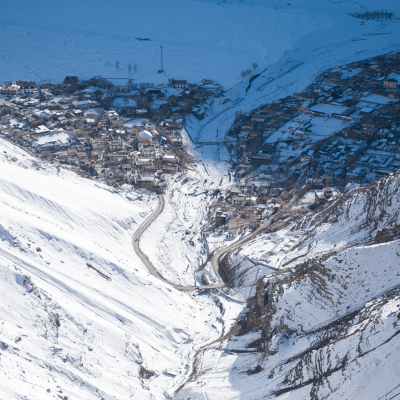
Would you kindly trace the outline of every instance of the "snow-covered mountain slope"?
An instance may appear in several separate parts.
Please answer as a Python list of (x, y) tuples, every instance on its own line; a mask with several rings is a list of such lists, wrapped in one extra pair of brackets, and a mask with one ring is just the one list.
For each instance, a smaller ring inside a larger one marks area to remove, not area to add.
[[(287, 52), (292, 51), (292, 62), (304, 61), (298, 50), (311, 50), (327, 46), (320, 60), (310, 54), (315, 64), (324, 65), (324, 57), (329, 57), (336, 43), (340, 43), (346, 56), (353, 52), (369, 50), (375, 38), (359, 35), (379, 32), (380, 23), (369, 23), (360, 31), (360, 20), (346, 16), (350, 12), (356, 12), (376, 8), (376, 2), (369, 0), (361, 4), (351, 1), (307, 0), (294, 0), (289, 3), (276, 0), (229, 0), (223, 1), (171, 0), (167, 2), (158, 0), (119, 1), (117, 5), (106, 0), (81, 2), (76, 0), (34, 3), (26, 0), (3, 3), (0, 21), (0, 34), (4, 39), (0, 51), (1, 66), (0, 81), (22, 79), (59, 81), (66, 75), (77, 75), (88, 78), (97, 75), (110, 78), (131, 78), (136, 82), (166, 83), (170, 77), (186, 79), (197, 83), (203, 78), (213, 79), (226, 88), (242, 80), (240, 73), (248, 69), (258, 73), (279, 60)], [(397, 13), (399, 9), (398, 2), (391, 0), (380, 2), (379, 7)], [(388, 29), (393, 34), (385, 36), (385, 43), (396, 43), (397, 23)], [(160, 45), (164, 46), (164, 74), (159, 74)], [(365, 39), (349, 49), (350, 39)], [(137, 65), (137, 70), (129, 74), (128, 64)], [(116, 68), (117, 59), (120, 64), (118, 72)], [(251, 65), (255, 63), (259, 65), (255, 70)]]
[[(207, 260), (214, 249), (209, 249), (203, 230), (208, 218), (207, 216), (209, 203), (213, 201), (215, 188), (221, 183), (221, 188), (230, 184), (226, 174), (211, 173), (216, 183), (211, 179), (204, 186), (202, 175), (196, 170), (187, 170), (172, 180), (165, 196), (165, 203), (163, 212), (145, 232), (142, 237), (144, 241), (142, 248), (162, 276), (172, 282), (182, 285), (195, 285), (196, 280), (201, 284), (201, 275), (196, 277), (196, 272)], [(205, 169), (210, 169), (210, 162)], [(215, 275), (212, 279), (216, 279)]]
[[(389, 228), (399, 224), (400, 199), (398, 193), (400, 173), (396, 172), (367, 187), (349, 192), (336, 201), (323, 207), (311, 221), (307, 216), (304, 221), (309, 222), (302, 246), (313, 240), (316, 244), (308, 255), (275, 272), (258, 279), (256, 296), (248, 301), (248, 309), (225, 340), (209, 346), (198, 359), (198, 374), (177, 398), (200, 397), (204, 392), (208, 399), (252, 399), (257, 398), (335, 399), (341, 397), (355, 399), (394, 399), (400, 395), (398, 371), (400, 351), (399, 327), (400, 289), (400, 239), (380, 244), (373, 244), (377, 229)], [(257, 248), (255, 243), (236, 254), (234, 262), (237, 266), (239, 256), (249, 254), (249, 247)], [(266, 245), (267, 239), (258, 239), (258, 248)], [(246, 274), (246, 265), (241, 272)], [(313, 237), (307, 237), (312, 231)]]
[[(312, 215), (308, 214), (294, 223), (287, 222), (285, 229), (272, 229), (276, 232), (264, 234), (257, 237), (242, 248), (233, 252), (226, 266), (229, 273), (233, 278), (234, 286), (241, 288), (246, 299), (254, 293), (254, 285), (259, 277), (269, 274), (276, 269), (291, 268), (298, 264), (310, 259), (354, 246), (367, 245), (373, 244), (376, 235), (379, 230), (400, 224), (400, 174), (396, 172), (364, 187), (346, 192), (335, 200), (323, 206)], [(278, 224), (286, 219), (289, 214), (276, 217)]]
[(326, 205), (310, 219), (308, 215), (292, 228), (301, 230), (305, 233), (298, 246), (297, 252), (315, 242), (315, 247), (310, 255), (325, 253), (356, 245), (369, 245), (373, 243), (378, 230), (392, 227), (400, 223), (400, 172), (397, 171), (363, 188), (354, 189), (344, 194), (332, 202)]
[(151, 276), (132, 249), (132, 234), (157, 204), (156, 199), (147, 193), (129, 190), (116, 190), (79, 177), (69, 172), (33, 159), (6, 142), (0, 141), (0, 321), (0, 399), (28, 398), (33, 399), (61, 398), (100, 399), (162, 399), (167, 391), (173, 391), (187, 379), (192, 370), (192, 359), (199, 345), (219, 337), (237, 312), (234, 303), (214, 297), (179, 292)]

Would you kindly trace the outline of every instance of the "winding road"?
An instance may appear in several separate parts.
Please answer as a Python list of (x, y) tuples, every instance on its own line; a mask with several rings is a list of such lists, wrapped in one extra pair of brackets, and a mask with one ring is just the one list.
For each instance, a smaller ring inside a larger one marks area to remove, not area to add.
[[(184, 291), (203, 290), (220, 289), (227, 286), (219, 273), (219, 260), (228, 252), (246, 242), (259, 233), (260, 231), (268, 226), (271, 220), (268, 221), (255, 231), (239, 240), (224, 248), (217, 251), (213, 256), (211, 261), (214, 272), (218, 279), (218, 283), (211, 285), (189, 286), (184, 286), (178, 285), (162, 277), (150, 261), (148, 257), (140, 250), (140, 240), (143, 233), (159, 215), (160, 215), (164, 208), (165, 200), (163, 194), (158, 194), (159, 204), (156, 210), (135, 232), (132, 238), (132, 242), (135, 252), (145, 265), (150, 273), (155, 277), (177, 289)], [(244, 301), (232, 298), (221, 291), (220, 293), (229, 299), (244, 303)]]
[(157, 270), (154, 267), (146, 255), (141, 251), (140, 246), (140, 239), (143, 233), (159, 215), (160, 215), (164, 208), (165, 200), (163, 195), (159, 194), (158, 196), (159, 202), (158, 208), (156, 210), (135, 232), (132, 237), (133, 247), (136, 253), (145, 265), (151, 274), (162, 281), (170, 285), (179, 290), (188, 291), (196, 290), (217, 289), (226, 287), (225, 283), (221, 277), (218, 272), (218, 260), (220, 256), (218, 257), (217, 262), (214, 262), (215, 255), (213, 258), (212, 263), (215, 273), (218, 278), (219, 282), (213, 285), (189, 286), (181, 286), (169, 281), (161, 276)]

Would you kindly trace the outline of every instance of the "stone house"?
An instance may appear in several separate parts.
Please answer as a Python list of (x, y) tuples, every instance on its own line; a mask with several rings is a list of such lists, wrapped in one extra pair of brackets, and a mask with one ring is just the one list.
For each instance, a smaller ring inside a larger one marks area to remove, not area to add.
[(142, 130), (136, 133), (136, 138), (139, 144), (140, 143), (145, 143), (150, 142), (153, 140), (153, 136), (150, 131), (144, 130)]
[(106, 118), (107, 118), (110, 125), (122, 125), (122, 121), (117, 112), (111, 110), (105, 112)]
[(67, 85), (76, 85), (78, 81), (78, 76), (66, 76), (63, 83)]
[(186, 88), (187, 84), (187, 81), (185, 80), (174, 80), (174, 78), (171, 82), (171, 84), (172, 84), (174, 88)]
[(388, 88), (389, 89), (393, 90), (397, 89), (397, 81), (394, 79), (385, 79), (384, 82), (384, 87)]

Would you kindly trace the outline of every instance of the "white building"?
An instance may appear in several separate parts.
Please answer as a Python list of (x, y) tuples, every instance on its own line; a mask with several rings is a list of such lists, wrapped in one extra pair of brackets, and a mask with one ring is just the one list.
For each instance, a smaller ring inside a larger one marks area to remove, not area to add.
[(122, 124), (122, 120), (121, 119), (116, 111), (110, 110), (111, 111), (106, 111), (105, 113), (108, 120), (111, 125), (120, 125)]
[(15, 82), (10, 82), (3, 84), (3, 85), (1, 89), (1, 94), (10, 95), (17, 95), (21, 93), (20, 87), (18, 84), (17, 86)]

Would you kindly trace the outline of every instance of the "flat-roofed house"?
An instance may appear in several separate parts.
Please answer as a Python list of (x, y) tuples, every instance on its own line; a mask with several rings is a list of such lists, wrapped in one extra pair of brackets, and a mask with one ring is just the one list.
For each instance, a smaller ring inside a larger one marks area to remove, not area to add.
[(152, 133), (146, 130), (142, 130), (136, 133), (136, 135), (137, 141), (140, 143), (144, 143), (149, 142), (153, 140), (153, 136)]
[(93, 102), (90, 100), (83, 100), (81, 101), (73, 101), (72, 103), (74, 107), (81, 109), (86, 109), (93, 108)]
[(324, 204), (339, 195), (340, 195), (340, 192), (336, 189), (334, 189), (330, 187), (326, 187), (322, 190), (316, 190), (315, 193), (315, 203), (318, 204)]
[(173, 156), (175, 155), (170, 155), (166, 154), (163, 157), (163, 161), (173, 164), (176, 164), (178, 161), (177, 157)]
[(117, 112), (110, 110), (111, 111), (106, 111), (106, 115), (108, 120), (111, 125), (121, 125), (122, 123), (122, 121)]
[(185, 80), (172, 80), (172, 82), (171, 82), (174, 88), (186, 88), (187, 85), (187, 81)]
[(232, 203), (235, 205), (244, 205), (247, 201), (246, 197), (242, 196), (233, 196), (232, 199)]
[(385, 79), (384, 82), (384, 86), (389, 89), (395, 90), (397, 87), (397, 81), (394, 79)]

